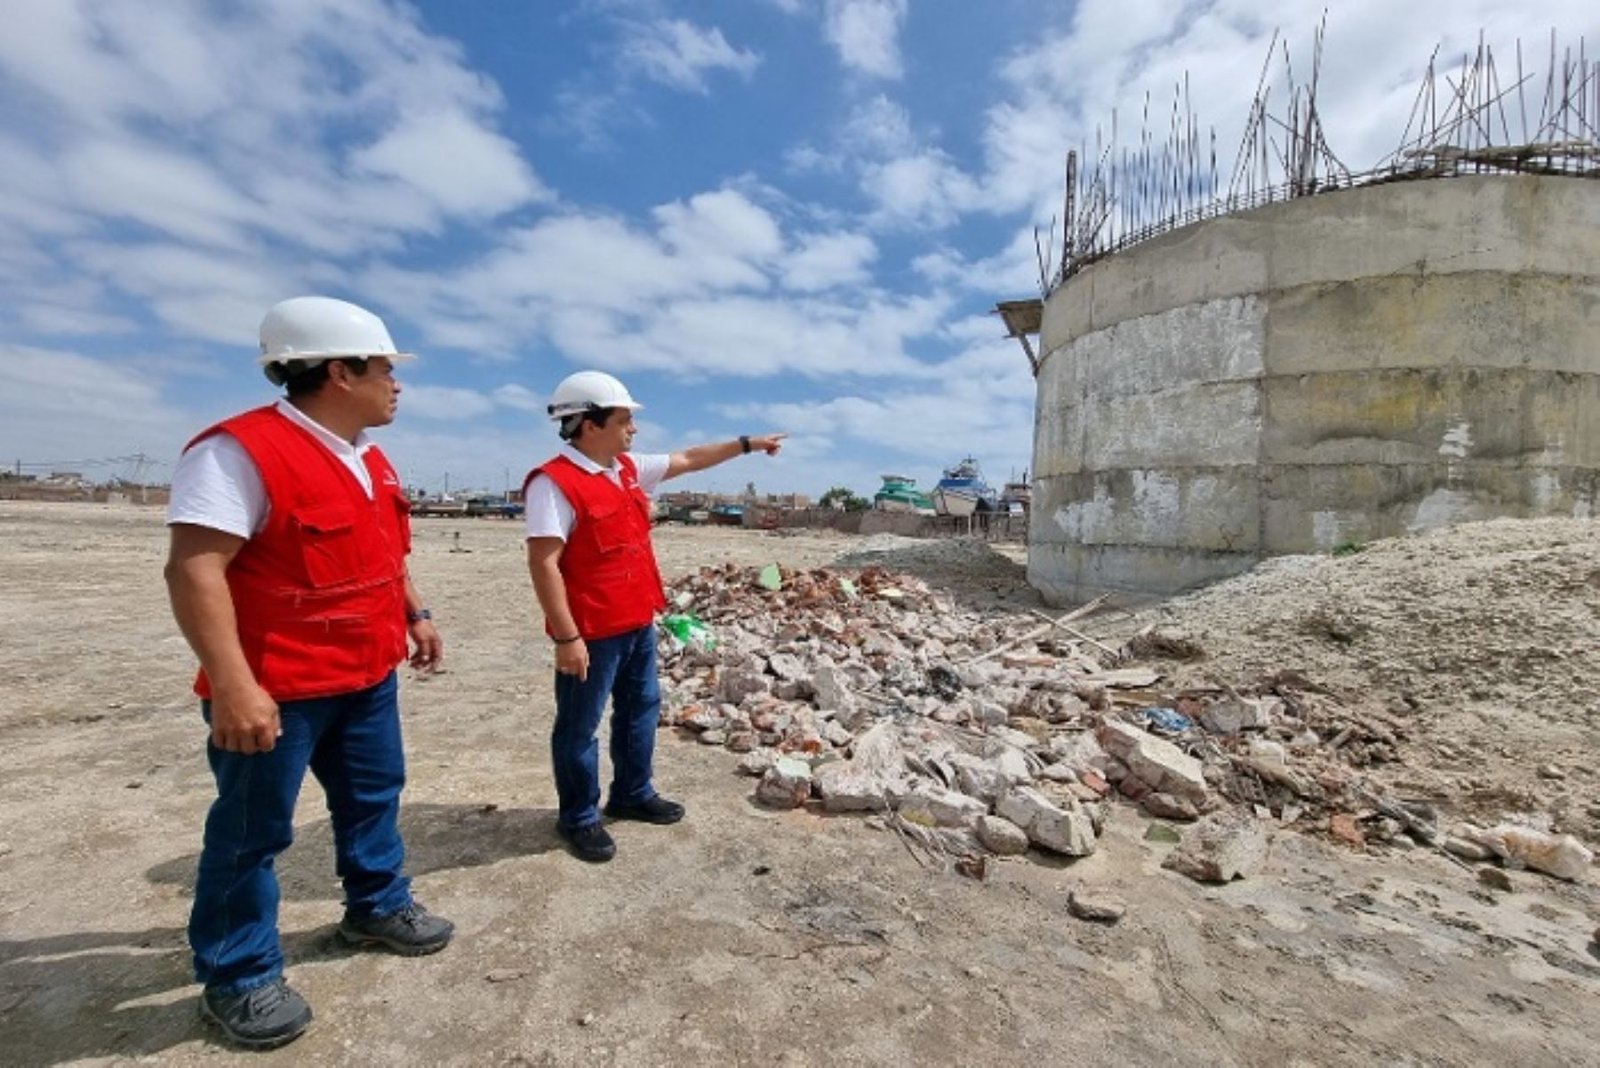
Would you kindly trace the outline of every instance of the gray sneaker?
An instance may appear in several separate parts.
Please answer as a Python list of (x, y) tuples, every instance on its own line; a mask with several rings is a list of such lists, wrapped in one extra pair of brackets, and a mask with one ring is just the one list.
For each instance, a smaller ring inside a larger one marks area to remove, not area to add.
[(351, 945), (379, 944), (400, 955), (415, 956), (430, 954), (443, 949), (452, 938), (454, 929), (452, 922), (431, 914), (419, 902), (413, 902), (400, 911), (382, 916), (353, 917), (347, 913), (337, 929), (340, 937)]
[(220, 995), (210, 991), (203, 992), (200, 1001), (200, 1015), (215, 1024), (236, 1044), (253, 1049), (270, 1049), (289, 1043), (302, 1034), (312, 1021), (312, 1011), (303, 998), (280, 976), (268, 983), (237, 995)]

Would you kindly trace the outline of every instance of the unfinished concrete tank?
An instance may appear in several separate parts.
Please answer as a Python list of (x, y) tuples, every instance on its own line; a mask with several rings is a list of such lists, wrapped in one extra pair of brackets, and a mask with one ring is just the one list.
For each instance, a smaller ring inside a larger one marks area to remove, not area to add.
[(1038, 375), (1028, 579), (1054, 604), (1110, 590), (1162, 596), (1242, 571), (1268, 555), (1325, 550), (1460, 521), (1500, 516), (1593, 516), (1600, 482), (1600, 182), (1588, 178), (1505, 175), (1396, 182), (1301, 198), (1185, 227), (1100, 260), (1074, 275), (1045, 301)]

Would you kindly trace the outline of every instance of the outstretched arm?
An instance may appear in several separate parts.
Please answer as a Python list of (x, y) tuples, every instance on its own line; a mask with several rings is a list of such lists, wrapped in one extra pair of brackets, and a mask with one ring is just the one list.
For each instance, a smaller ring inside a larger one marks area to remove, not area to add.
[(787, 433), (776, 433), (759, 436), (749, 436), (731, 441), (694, 446), (679, 452), (672, 453), (664, 479), (669, 479), (685, 474), (710, 468), (747, 452), (763, 452), (770, 456), (779, 453)]

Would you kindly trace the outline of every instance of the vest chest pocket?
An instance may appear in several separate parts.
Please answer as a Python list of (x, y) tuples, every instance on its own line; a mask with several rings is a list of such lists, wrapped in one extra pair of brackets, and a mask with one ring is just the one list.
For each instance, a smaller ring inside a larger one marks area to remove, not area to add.
[(591, 535), (596, 546), (600, 552), (608, 554), (627, 547), (633, 539), (626, 504), (609, 501), (592, 506), (587, 518), (591, 526)]
[(311, 585), (320, 588), (337, 586), (355, 581), (359, 577), (362, 561), (357, 535), (355, 514), (346, 506), (314, 506), (295, 510), (291, 516), (307, 577)]

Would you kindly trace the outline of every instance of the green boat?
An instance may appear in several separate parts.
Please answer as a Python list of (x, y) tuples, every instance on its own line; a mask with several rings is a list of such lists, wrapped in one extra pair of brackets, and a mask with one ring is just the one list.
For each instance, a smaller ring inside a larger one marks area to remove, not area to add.
[(917, 489), (914, 478), (898, 475), (882, 475), (883, 485), (873, 498), (873, 505), (877, 510), (933, 514), (934, 508), (931, 498)]

